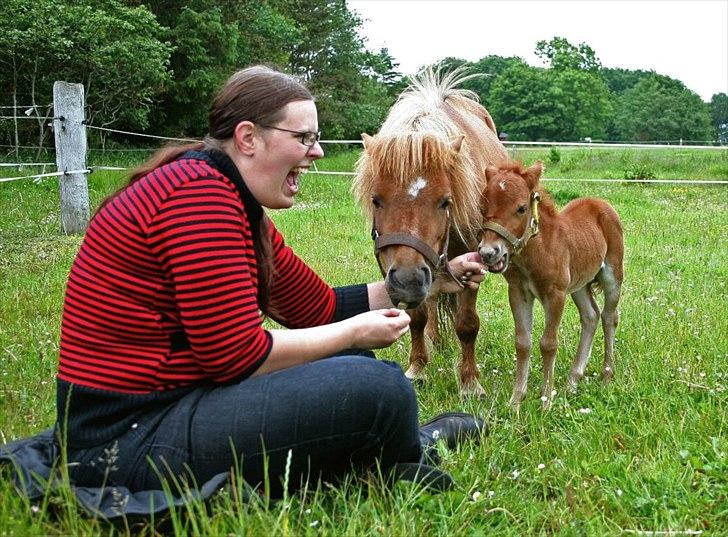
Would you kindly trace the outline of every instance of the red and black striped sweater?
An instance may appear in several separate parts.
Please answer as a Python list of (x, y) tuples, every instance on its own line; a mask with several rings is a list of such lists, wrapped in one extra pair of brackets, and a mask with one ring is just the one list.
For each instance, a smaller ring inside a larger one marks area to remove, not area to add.
[[(257, 270), (251, 231), (251, 211), (263, 211), (249, 193), (233, 162), (222, 152), (190, 152), (138, 180), (110, 201), (93, 218), (69, 276), (62, 320), (58, 396), (59, 421), (68, 423), (69, 446), (92, 443), (95, 436), (109, 437), (109, 422), (127, 421), (136, 408), (170, 401), (200, 384), (233, 382), (247, 378), (266, 359), (272, 344), (271, 336), (263, 327), (257, 300)], [(274, 225), (269, 221), (275, 267), (270, 296), (279, 322), (290, 329), (325, 324), (367, 310), (366, 285), (333, 290), (288, 248)]]

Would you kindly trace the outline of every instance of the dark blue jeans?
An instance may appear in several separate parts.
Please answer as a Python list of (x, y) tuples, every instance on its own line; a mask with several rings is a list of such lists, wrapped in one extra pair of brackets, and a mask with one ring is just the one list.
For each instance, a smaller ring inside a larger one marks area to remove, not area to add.
[(70, 476), (78, 486), (122, 485), (134, 490), (161, 489), (161, 479), (171, 477), (199, 485), (214, 476), (238, 466), (246, 482), (255, 487), (269, 479), (272, 495), (279, 495), (288, 464), (289, 489), (294, 490), (308, 480), (315, 484), (316, 480), (336, 481), (354, 469), (372, 467), (378, 462), (385, 469), (397, 462), (416, 462), (421, 455), (416, 398), (412, 387), (397, 364), (358, 356), (337, 356), (246, 380), (233, 385), (200, 387), (163, 409), (141, 419), (127, 432), (107, 444), (68, 452)]

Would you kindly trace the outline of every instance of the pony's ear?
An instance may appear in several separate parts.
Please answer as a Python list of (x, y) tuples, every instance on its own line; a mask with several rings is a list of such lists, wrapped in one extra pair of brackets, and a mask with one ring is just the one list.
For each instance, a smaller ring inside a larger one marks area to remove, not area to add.
[(367, 147), (370, 143), (373, 137), (365, 133), (362, 133), (361, 136), (363, 144), (364, 149), (367, 149)]
[(459, 153), (460, 152), (465, 135), (460, 135), (450, 139), (450, 142), (451, 148), (455, 153)]
[(498, 171), (497, 167), (493, 165), (490, 165), (486, 167), (485, 172), (486, 180), (489, 181), (496, 175)]
[(537, 160), (528, 168), (524, 172), (523, 176), (528, 186), (532, 190), (536, 187), (543, 172), (543, 164), (541, 160)]

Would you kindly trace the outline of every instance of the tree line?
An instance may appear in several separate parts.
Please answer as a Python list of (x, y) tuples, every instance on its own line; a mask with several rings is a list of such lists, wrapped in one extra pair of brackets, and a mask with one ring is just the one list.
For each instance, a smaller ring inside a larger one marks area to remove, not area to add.
[[(29, 120), (0, 120), (0, 142), (4, 145), (48, 145), (53, 81), (62, 80), (85, 84), (87, 121), (96, 126), (179, 137), (200, 137), (205, 135), (207, 108), (214, 93), (233, 71), (256, 62), (272, 65), (303, 78), (317, 98), (320, 124), (327, 139), (359, 139), (361, 132), (375, 133), (406, 82), (389, 50), (369, 51), (359, 32), (363, 21), (340, 0), (5, 0), (0, 16), (0, 106), (35, 106), (0, 115), (25, 115)], [(447, 57), (438, 63), (445, 69), (460, 67), (475, 75), (465, 83), (491, 112), (501, 132), (511, 140), (577, 141), (584, 138), (635, 141), (679, 140), (728, 140), (728, 95), (719, 92), (708, 104), (679, 81), (654, 72), (604, 68), (588, 44), (573, 45), (561, 37), (536, 43), (536, 52), (546, 66), (533, 68), (520, 58), (489, 55), (476, 62)], [(140, 144), (140, 140), (116, 136), (107, 141), (105, 131), (93, 131), (94, 143)]]

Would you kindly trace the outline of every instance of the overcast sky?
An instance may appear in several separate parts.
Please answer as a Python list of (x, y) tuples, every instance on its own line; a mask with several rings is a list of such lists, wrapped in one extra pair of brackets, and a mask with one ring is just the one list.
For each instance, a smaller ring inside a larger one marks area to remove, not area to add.
[(406, 74), (414, 73), (420, 67), (450, 56), (474, 61), (488, 55), (519, 56), (535, 67), (544, 65), (533, 53), (537, 41), (559, 36), (576, 45), (583, 42), (590, 46), (605, 67), (651, 70), (678, 79), (708, 102), (715, 93), (728, 92), (728, 0), (563, 0), (555, 1), (509, 0), (347, 0), (347, 5), (364, 19), (362, 32), (368, 48), (376, 51), (385, 46), (399, 64), (399, 70)]

